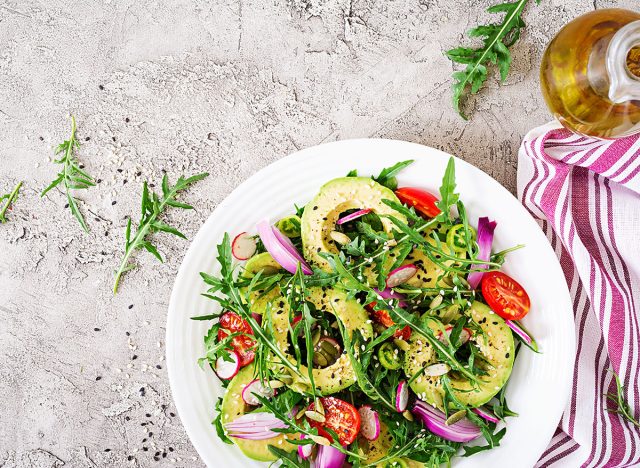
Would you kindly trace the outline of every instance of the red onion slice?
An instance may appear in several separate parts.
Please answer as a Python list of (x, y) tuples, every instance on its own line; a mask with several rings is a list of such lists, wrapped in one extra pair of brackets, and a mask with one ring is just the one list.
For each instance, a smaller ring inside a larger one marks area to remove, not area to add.
[(373, 210), (368, 208), (366, 209), (362, 209), (345, 216), (339, 219), (336, 223), (337, 225), (341, 225), (350, 221), (352, 221), (367, 214)]
[(422, 401), (418, 400), (412, 409), (412, 413), (422, 420), (425, 425), (431, 432), (444, 439), (456, 442), (468, 442), (473, 440), (481, 435), (481, 430), (470, 421), (465, 418), (451, 425), (446, 425), (446, 418), (445, 414)]
[(290, 239), (282, 234), (278, 229), (272, 226), (265, 219), (256, 225), (256, 227), (259, 235), (266, 249), (278, 264), (291, 273), (295, 273), (299, 264), (302, 271), (305, 275), (310, 275), (313, 273), (311, 269), (305, 261), (301, 254), (297, 251)]
[(499, 422), (499, 418), (486, 408), (484, 406), (472, 409), (473, 412), (477, 414), (484, 419), (490, 422), (498, 424), (497, 423)]
[(381, 428), (379, 414), (368, 405), (364, 405), (358, 410), (361, 420), (360, 434), (366, 439), (372, 441), (376, 440), (379, 437)]
[(346, 454), (340, 451), (335, 447), (331, 446), (320, 445), (318, 451), (315, 461), (315, 468), (342, 468), (346, 458)]
[(386, 280), (386, 286), (389, 288), (393, 288), (405, 283), (413, 277), (418, 272), (418, 268), (412, 264), (401, 266), (391, 271), (388, 276)]
[(517, 336), (529, 347), (536, 352), (539, 351), (537, 343), (529, 333), (522, 325), (515, 321), (505, 320), (506, 323)]
[[(489, 217), (480, 217), (478, 223), (477, 238), (477, 242), (479, 249), (477, 260), (489, 261), (491, 253), (494, 231), (497, 225), (496, 221), (489, 221)], [(485, 272), (481, 272), (473, 271), (468, 275), (467, 280), (471, 288), (473, 289), (477, 288)], [(485, 266), (481, 264), (473, 264), (471, 270), (481, 269)]]

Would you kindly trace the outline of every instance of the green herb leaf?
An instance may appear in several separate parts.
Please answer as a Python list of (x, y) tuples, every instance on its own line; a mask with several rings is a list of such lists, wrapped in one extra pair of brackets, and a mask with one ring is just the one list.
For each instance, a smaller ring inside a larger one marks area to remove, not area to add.
[(9, 209), (17, 199), (19, 192), (23, 182), (19, 182), (10, 193), (4, 195), (0, 197), (0, 201), (6, 200), (6, 201), (0, 210), (0, 223), (4, 223), (7, 221), (6, 214)]
[[(182, 191), (192, 184), (208, 176), (207, 172), (189, 178), (179, 177), (174, 186), (170, 187), (166, 174), (163, 178), (162, 185), (163, 196), (159, 197), (148, 189), (148, 183), (144, 181), (141, 200), (141, 217), (135, 234), (131, 238), (131, 217), (128, 221), (125, 236), (125, 251), (119, 267), (116, 271), (113, 292), (116, 293), (122, 276), (126, 271), (131, 270), (134, 266), (130, 262), (131, 256), (135, 250), (144, 248), (155, 256), (159, 261), (163, 261), (162, 257), (155, 246), (147, 239), (148, 235), (158, 231), (167, 232), (185, 238), (183, 234), (176, 229), (159, 221), (158, 216), (163, 213), (167, 206), (178, 206), (182, 208), (187, 208), (175, 201), (175, 197)], [(229, 258), (231, 256), (229, 247)]]
[(390, 167), (384, 168), (377, 177), (372, 177), (375, 181), (384, 186), (392, 190), (397, 190), (397, 181), (395, 177), (400, 171), (408, 166), (414, 162), (414, 160), (405, 160), (397, 163)]
[(71, 117), (72, 123), (71, 134), (68, 140), (66, 140), (57, 147), (55, 154), (62, 154), (62, 156), (54, 162), (63, 166), (62, 170), (58, 174), (56, 178), (42, 191), (41, 196), (45, 196), (50, 190), (62, 183), (67, 199), (68, 205), (72, 213), (76, 218), (85, 232), (90, 232), (82, 214), (78, 207), (76, 199), (72, 195), (72, 190), (86, 189), (95, 185), (93, 178), (80, 168), (80, 165), (74, 156), (74, 150), (81, 146), (76, 138), (76, 125), (75, 116)]
[(516, 43), (525, 24), (521, 16), (528, 0), (519, 0), (512, 2), (503, 3), (487, 8), (488, 13), (505, 13), (502, 23), (483, 25), (474, 28), (469, 31), (469, 36), (482, 38), (483, 45), (477, 48), (457, 47), (446, 52), (446, 56), (455, 63), (466, 65), (463, 71), (453, 72), (454, 81), (452, 85), (454, 109), (466, 120), (467, 118), (460, 108), (460, 100), (468, 87), (473, 95), (478, 92), (485, 82), (488, 74), (487, 67), (490, 63), (496, 64), (499, 70), (501, 79), (504, 83), (509, 71), (511, 62), (511, 54), (508, 48)]
[(623, 418), (635, 426), (640, 428), (640, 422), (633, 416), (631, 408), (624, 398), (624, 387), (618, 375), (612, 370), (615, 381), (616, 389), (616, 394), (610, 393), (605, 394), (606, 399), (614, 403), (616, 407), (607, 408), (608, 411), (618, 414)]

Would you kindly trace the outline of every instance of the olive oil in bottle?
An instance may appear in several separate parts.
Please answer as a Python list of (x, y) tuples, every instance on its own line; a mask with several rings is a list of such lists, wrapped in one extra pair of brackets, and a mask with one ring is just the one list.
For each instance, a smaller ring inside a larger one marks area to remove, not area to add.
[(549, 109), (564, 126), (578, 133), (605, 139), (622, 137), (640, 132), (640, 13), (619, 9), (604, 9), (591, 12), (577, 18), (565, 26), (549, 44), (543, 56), (540, 73), (542, 91)]

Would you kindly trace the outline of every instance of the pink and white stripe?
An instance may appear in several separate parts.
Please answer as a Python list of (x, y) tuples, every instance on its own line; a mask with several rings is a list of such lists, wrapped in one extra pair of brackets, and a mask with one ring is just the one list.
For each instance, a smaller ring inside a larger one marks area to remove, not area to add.
[(522, 202), (539, 222), (554, 248), (562, 266), (574, 303), (577, 344), (572, 392), (558, 430), (536, 467), (625, 467), (640, 466), (640, 430), (617, 415), (607, 411), (606, 393), (615, 391), (615, 384), (610, 368), (617, 372), (625, 386), (625, 398), (637, 419), (640, 415), (640, 136), (610, 141), (597, 140), (573, 134), (554, 122), (532, 130), (525, 138), (519, 152), (518, 193)]

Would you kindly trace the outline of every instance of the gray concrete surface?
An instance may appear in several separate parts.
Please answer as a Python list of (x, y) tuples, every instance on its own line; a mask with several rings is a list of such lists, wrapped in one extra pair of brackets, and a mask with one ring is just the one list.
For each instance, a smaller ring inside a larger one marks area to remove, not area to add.
[[(158, 234), (155, 240), (167, 263), (159, 264), (146, 253), (136, 255), (140, 268), (125, 277), (119, 295), (111, 294), (112, 273), (123, 250), (125, 217), (137, 214), (142, 179), (158, 182), (164, 169), (172, 176), (206, 170), (213, 174), (185, 196), (197, 209), (193, 212), (172, 211), (167, 219), (191, 237), (224, 195), (255, 171), (299, 148), (351, 137), (380, 137), (409, 140), (441, 148), (476, 164), (514, 192), (517, 146), (527, 130), (550, 119), (538, 90), (537, 69), (544, 45), (568, 19), (599, 6), (634, 6), (634, 0), (614, 1), (545, 0), (526, 9), (527, 30), (514, 50), (513, 70), (503, 87), (492, 78), (485, 90), (466, 105), (473, 119), (465, 123), (451, 110), (449, 85), (452, 68), (442, 51), (460, 43), (463, 31), (485, 19), (486, 0), (186, 0), (166, 2), (147, 0), (26, 1), (0, 0), (0, 192), (8, 191), (19, 180), (25, 181), (20, 199), (10, 214), (11, 222), (0, 226), (0, 467), (202, 466), (175, 414), (163, 360), (165, 316), (172, 283), (188, 242)], [(95, 188), (78, 194), (92, 233), (84, 235), (56, 189), (42, 200), (38, 194), (54, 176), (52, 148), (68, 136), (69, 112), (77, 116), (82, 147), (79, 156), (88, 171), (102, 182)]]

